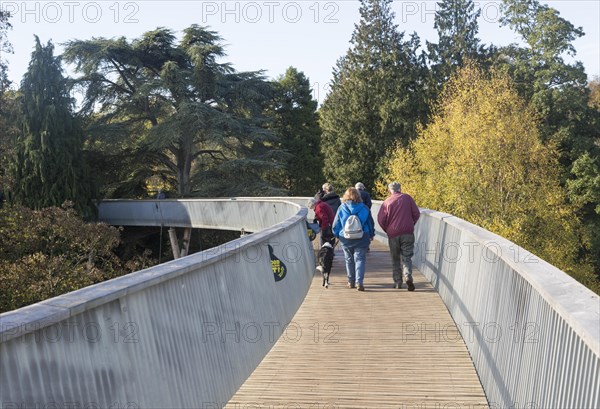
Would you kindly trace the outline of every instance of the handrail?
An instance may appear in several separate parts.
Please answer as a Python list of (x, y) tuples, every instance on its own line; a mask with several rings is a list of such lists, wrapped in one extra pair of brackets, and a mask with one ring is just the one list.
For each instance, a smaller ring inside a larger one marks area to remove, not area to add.
[[(440, 295), (461, 332), (485, 391), (491, 408), (600, 408), (600, 300), (598, 296), (562, 271), (506, 239), (454, 216), (421, 208), (421, 217), (416, 226), (414, 264), (431, 282), (434, 288)], [(373, 210), (375, 221), (382, 202), (374, 201)], [(375, 239), (386, 241), (385, 233), (380, 232)], [(456, 342), (445, 338), (442, 333), (441, 342)]]
[[(0, 315), (0, 401), (3, 407), (62, 406), (127, 407), (197, 407), (204, 402), (226, 402), (260, 362), (284, 330), (305, 297), (314, 271), (314, 254), (306, 233), (305, 221), (308, 210), (285, 200), (243, 200), (112, 201), (100, 203), (100, 216), (109, 207), (120, 224), (126, 224), (128, 216), (134, 225), (143, 217), (154, 218), (162, 209), (166, 219), (154, 221), (182, 226), (212, 225), (205, 218), (223, 219), (223, 227), (257, 232), (220, 246)], [(283, 280), (275, 281), (271, 257), (278, 258), (288, 270)]]

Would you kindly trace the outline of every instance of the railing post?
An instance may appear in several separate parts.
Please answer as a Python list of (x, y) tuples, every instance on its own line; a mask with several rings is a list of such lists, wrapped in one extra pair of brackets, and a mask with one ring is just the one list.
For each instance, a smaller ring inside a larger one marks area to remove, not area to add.
[(170, 227), (168, 231), (172, 249), (173, 253), (174, 259), (177, 259), (181, 257), (179, 245), (176, 232), (176, 228)]

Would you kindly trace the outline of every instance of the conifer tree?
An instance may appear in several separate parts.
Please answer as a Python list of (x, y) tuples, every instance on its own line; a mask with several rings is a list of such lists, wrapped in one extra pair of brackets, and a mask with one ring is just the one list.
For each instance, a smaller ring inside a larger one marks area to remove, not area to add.
[(71, 41), (67, 44), (64, 56), (66, 61), (75, 64), (76, 71), (81, 74), (76, 80), (85, 90), (83, 109), (93, 121), (94, 132), (100, 142), (115, 150), (126, 150), (128, 157), (136, 157), (134, 167), (118, 174), (129, 174), (128, 180), (120, 180), (121, 188), (114, 191), (121, 193), (143, 194), (143, 186), (152, 176), (163, 175), (173, 191), (182, 196), (203, 195), (268, 194), (268, 187), (263, 183), (262, 175), (274, 166), (281, 155), (273, 150), (275, 136), (265, 126), (264, 111), (272, 94), (271, 84), (265, 81), (261, 72), (236, 72), (230, 64), (218, 61), (225, 55), (225, 50), (217, 33), (197, 25), (192, 25), (183, 31), (183, 37), (178, 42), (173, 31), (165, 28), (156, 28), (131, 41), (123, 37), (114, 39), (98, 38)]
[(309, 80), (304, 74), (293, 67), (289, 67), (284, 75), (275, 82), (275, 94), (273, 104), (267, 115), (273, 119), (272, 130), (278, 134), (281, 148), (290, 155), (284, 167), (281, 181), (286, 190), (293, 195), (312, 195), (323, 182), (322, 171), (322, 156), (320, 150), (320, 129), (316, 112), (318, 103), (312, 96)]
[(445, 83), (457, 68), (463, 66), (465, 59), (476, 60), (480, 52), (484, 52), (482, 47), (480, 51), (480, 41), (477, 37), (479, 27), (477, 21), (481, 13), (481, 9), (476, 9), (473, 0), (443, 0), (437, 3), (438, 7), (435, 14), (434, 27), (438, 33), (438, 43), (427, 42), (427, 47), (429, 52), (428, 57), (431, 63), (431, 68), (434, 86), (437, 89)]
[[(14, 92), (9, 90), (10, 82), (7, 75), (8, 65), (3, 56), (12, 52), (12, 47), (7, 38), (7, 31), (11, 29), (11, 25), (9, 22), (10, 14), (0, 9), (0, 162), (5, 164), (8, 163), (8, 158), (13, 155), (14, 143), (14, 138), (13, 136), (15, 128), (14, 113), (16, 113)], [(11, 178), (6, 166), (0, 167), (0, 196), (4, 196), (12, 183)]]
[(321, 147), (324, 157), (325, 177), (341, 189), (360, 180), (370, 190), (383, 171), (382, 158), (388, 148), (398, 141), (405, 144), (415, 136), (417, 124), (423, 121), (425, 113), (423, 93), (423, 58), (418, 56), (419, 39), (414, 33), (409, 40), (404, 40), (404, 33), (399, 31), (393, 21), (394, 15), (390, 7), (392, 0), (361, 0), (360, 21), (355, 27), (351, 40), (352, 45), (344, 57), (339, 59), (333, 73), (332, 85), (320, 111), (320, 124), (323, 132)]
[(16, 152), (12, 165), (14, 176), (14, 191), (15, 199), (22, 204), (34, 209), (61, 205), (66, 201), (72, 201), (76, 209), (83, 214), (90, 215), (91, 188), (89, 181), (89, 171), (83, 157), (82, 147), (83, 135), (77, 119), (72, 114), (73, 101), (69, 94), (66, 79), (62, 76), (61, 59), (53, 55), (54, 45), (50, 42), (44, 47), (36, 35), (34, 49), (28, 69), (23, 78), (20, 89), (22, 110), (22, 130), (17, 139)]
[(7, 63), (2, 56), (8, 53), (12, 53), (12, 47), (11, 43), (7, 40), (7, 31), (12, 28), (12, 27), (9, 21), (10, 15), (9, 13), (3, 10), (0, 10), (0, 98), (2, 98), (2, 95), (10, 84), (7, 74), (8, 68)]

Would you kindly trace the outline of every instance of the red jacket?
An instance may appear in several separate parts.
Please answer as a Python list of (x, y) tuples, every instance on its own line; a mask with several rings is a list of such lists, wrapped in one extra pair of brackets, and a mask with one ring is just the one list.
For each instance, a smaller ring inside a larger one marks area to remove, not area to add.
[(419, 210), (413, 198), (408, 194), (396, 192), (386, 199), (379, 210), (378, 217), (378, 222), (381, 227), (387, 234), (389, 238), (397, 237), (403, 234), (409, 234), (414, 233), (414, 226), (419, 218), (420, 214)]
[(322, 201), (318, 201), (315, 206), (314, 211), (316, 220), (318, 221), (321, 228), (322, 229), (333, 225), (333, 221), (335, 216), (331, 207), (326, 203)]

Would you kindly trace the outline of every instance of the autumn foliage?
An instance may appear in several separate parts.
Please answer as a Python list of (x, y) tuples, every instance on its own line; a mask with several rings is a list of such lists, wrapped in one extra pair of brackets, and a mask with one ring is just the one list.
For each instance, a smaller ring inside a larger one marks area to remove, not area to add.
[(61, 208), (51, 207), (37, 211), (21, 206), (6, 206), (0, 209), (0, 312), (11, 310), (150, 266), (152, 262), (145, 253), (126, 261), (121, 260), (115, 252), (121, 241), (119, 230), (103, 223), (86, 223), (76, 213), (72, 206), (67, 205)]
[[(580, 223), (574, 215), (575, 207), (567, 202), (567, 191), (560, 185), (557, 149), (550, 144), (543, 145), (540, 141), (538, 121), (534, 112), (518, 95), (510, 79), (505, 75), (493, 72), (487, 74), (473, 64), (467, 64), (449, 81), (440, 98), (427, 128), (420, 129), (418, 138), (407, 148), (399, 147), (390, 152), (387, 180), (399, 180), (404, 190), (412, 195), (420, 206), (453, 214), (507, 238), (567, 272), (597, 292), (600, 287), (590, 267), (579, 263), (578, 254), (582, 231)], [(380, 192), (384, 194), (385, 184), (380, 183)]]

